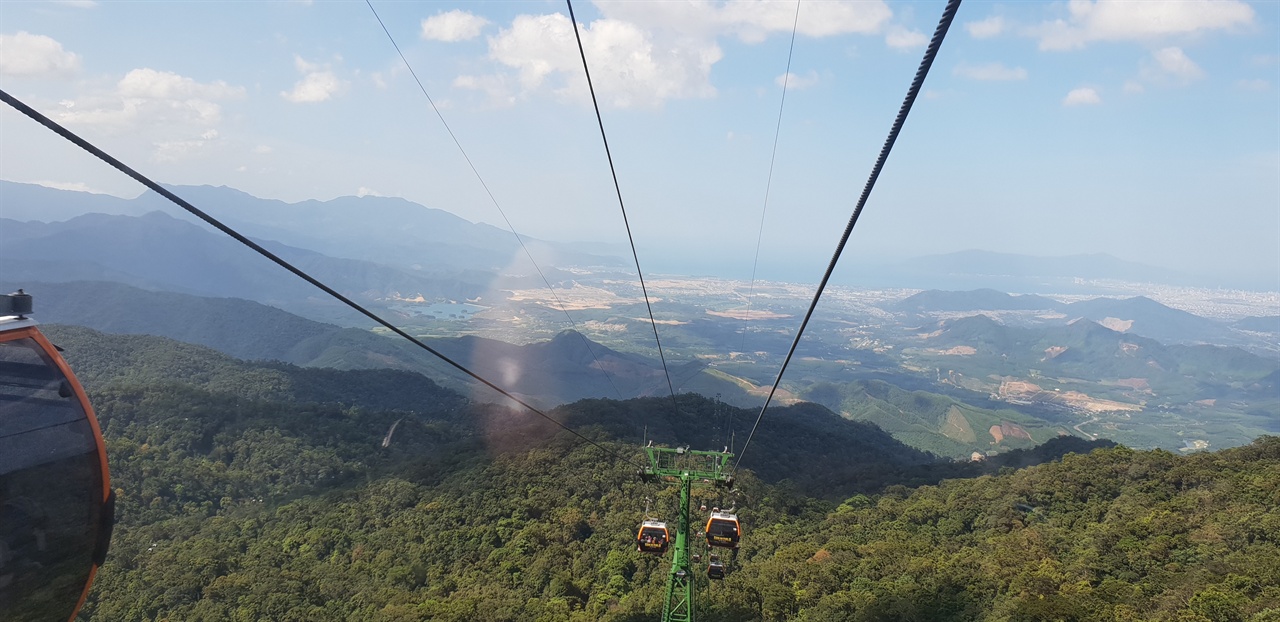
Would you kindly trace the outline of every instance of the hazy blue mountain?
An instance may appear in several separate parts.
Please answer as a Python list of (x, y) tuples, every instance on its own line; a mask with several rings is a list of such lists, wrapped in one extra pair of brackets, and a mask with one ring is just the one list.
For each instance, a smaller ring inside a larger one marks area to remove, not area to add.
[[(221, 233), (157, 212), (137, 217), (88, 214), (56, 223), (0, 221), (0, 258), (5, 261), (7, 279), (55, 281), (108, 279), (137, 286), (201, 295), (241, 297), (274, 304), (309, 300), (320, 295), (317, 289)], [(266, 241), (262, 245), (348, 296), (368, 300), (398, 294), (450, 299), (473, 297), (487, 290), (487, 283), (433, 277), (361, 261), (331, 258), (315, 252)]]
[(1220, 343), (1229, 337), (1231, 331), (1227, 325), (1180, 310), (1174, 309), (1142, 296), (1125, 299), (1101, 298), (1069, 304), (1063, 310), (1071, 317), (1082, 317), (1101, 323), (1120, 332), (1137, 334), (1167, 343)]
[[(371, 196), (360, 197), (348, 196), (325, 201), (311, 200), (295, 203), (259, 198), (228, 187), (196, 186), (168, 186), (173, 192), (215, 217), (247, 235), (275, 240), (287, 245), (309, 249), (331, 256), (369, 261), (433, 273), (445, 269), (474, 269), (510, 272), (534, 272), (511, 231), (482, 223), (473, 223), (445, 211), (398, 198)], [(613, 265), (621, 262), (618, 258), (579, 252), (561, 245), (521, 236), (544, 270), (556, 265)], [(174, 210), (168, 200), (148, 191), (135, 201), (154, 209)]]
[[(286, 246), (309, 249), (327, 256), (388, 264), (428, 276), (467, 270), (537, 275), (511, 231), (481, 223), (473, 223), (442, 210), (429, 208), (398, 197), (341, 197), (326, 201), (311, 200), (297, 203), (258, 198), (232, 188), (205, 186), (167, 186), (182, 198), (250, 237), (274, 240)], [(138, 216), (159, 210), (191, 223), (198, 220), (150, 190), (133, 199), (54, 189), (36, 185), (0, 181), (0, 217), (21, 221), (57, 222), (93, 213)], [(555, 265), (602, 266), (626, 265), (609, 245), (588, 243), (560, 244), (521, 236), (548, 278), (554, 278)]]
[(1015, 296), (991, 289), (979, 289), (968, 291), (952, 291), (928, 290), (913, 295), (891, 306), (892, 309), (907, 312), (954, 311), (998, 310), (1060, 310), (1064, 305), (1052, 299), (1032, 294)]
[(902, 267), (938, 274), (982, 275), (1016, 277), (1098, 278), (1153, 282), (1175, 282), (1186, 277), (1178, 272), (1122, 260), (1106, 254), (1090, 254), (1055, 257), (1042, 257), (974, 250), (920, 257), (902, 263)]
[(1280, 362), (1252, 354), (1238, 348), (1203, 345), (1165, 345), (1154, 339), (1117, 332), (1086, 319), (1079, 319), (1064, 326), (1022, 327), (1006, 326), (982, 314), (943, 322), (922, 340), (931, 348), (940, 349), (968, 346), (974, 351), (955, 363), (970, 366), (969, 374), (976, 377), (1021, 375), (1034, 368), (1046, 377), (1065, 377), (1095, 381), (1107, 379), (1145, 378), (1157, 394), (1202, 394), (1200, 400), (1212, 393), (1226, 391), (1232, 386), (1251, 386), (1280, 367)]
[(990, 288), (1002, 291), (1032, 292), (1048, 294), (1105, 294), (1101, 282), (1109, 280), (1207, 287), (1234, 287), (1264, 291), (1275, 290), (1275, 282), (1245, 274), (1205, 276), (1121, 260), (1107, 254), (1099, 254), (1044, 257), (974, 250), (924, 256), (898, 262), (871, 262), (864, 269), (844, 276), (841, 284), (872, 287), (908, 287), (922, 289), (963, 290)]
[(150, 210), (135, 201), (108, 195), (57, 189), (33, 184), (26, 184), (0, 180), (0, 217), (24, 222), (29, 221), (54, 222), (67, 220), (87, 213), (97, 213), (119, 215), (140, 215)]

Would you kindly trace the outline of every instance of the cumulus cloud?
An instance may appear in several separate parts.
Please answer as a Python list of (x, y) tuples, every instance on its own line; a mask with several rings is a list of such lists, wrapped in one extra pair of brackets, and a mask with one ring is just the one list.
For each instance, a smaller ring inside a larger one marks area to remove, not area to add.
[(1100, 104), (1102, 100), (1099, 94), (1095, 89), (1087, 87), (1081, 87), (1070, 91), (1064, 99), (1062, 103), (1063, 106), (1071, 106), (1094, 105)]
[(291, 91), (281, 91), (280, 96), (293, 103), (318, 103), (329, 99), (344, 92), (349, 84), (342, 80), (326, 65), (322, 66), (308, 62), (299, 56), (295, 56), (295, 66), (299, 72), (304, 74), (303, 78), (297, 82)]
[[(716, 93), (709, 81), (710, 67), (722, 57), (721, 49), (713, 43), (688, 40), (657, 40), (634, 24), (612, 19), (600, 19), (582, 29), (581, 34), (598, 96), (607, 104), (620, 108), (656, 106), (668, 99), (710, 97)], [(453, 83), (460, 88), (482, 89), (509, 100), (515, 89), (522, 95), (548, 90), (562, 99), (585, 100), (589, 97), (571, 23), (561, 14), (518, 16), (511, 25), (489, 39), (489, 58), (516, 72), (511, 81), (502, 76), (461, 76)]]
[(221, 108), (217, 101), (244, 97), (245, 91), (242, 87), (233, 87), (222, 81), (204, 83), (170, 72), (144, 68), (129, 71), (116, 85), (114, 92), (88, 95), (74, 100), (64, 100), (59, 103), (61, 110), (54, 115), (62, 123), (96, 126), (108, 131), (133, 131), (144, 125), (178, 125), (187, 127), (198, 126), (202, 132), (221, 120)]
[[(711, 68), (724, 57), (718, 40), (733, 36), (746, 43), (756, 43), (776, 34), (790, 34), (793, 24), (800, 35), (816, 38), (855, 33), (885, 36), (888, 45), (899, 48), (916, 48), (928, 43), (924, 33), (888, 26), (893, 14), (883, 0), (807, 3), (801, 7), (797, 18), (796, 5), (788, 2), (754, 1), (726, 2), (706, 0), (648, 3), (628, 1), (596, 0), (602, 17), (582, 27), (581, 33), (593, 80), (603, 104), (616, 107), (653, 107), (671, 99), (712, 97), (717, 93), (710, 80)], [(586, 101), (588, 97), (573, 30), (567, 17), (559, 13), (547, 15), (520, 15), (488, 39), (489, 59), (495, 63), (497, 71), (471, 71), (454, 79), (453, 87), (486, 93), (494, 103), (507, 106), (539, 92), (550, 93), (561, 99)], [(460, 31), (462, 27), (446, 28), (443, 13), (432, 27), (432, 37)], [(798, 77), (798, 89), (810, 85), (817, 74)]]
[(362, 198), (368, 196), (380, 197), (384, 197), (385, 195), (373, 189), (366, 187), (362, 186), (357, 189), (356, 196)]
[(1170, 80), (1179, 84), (1186, 84), (1204, 76), (1204, 71), (1195, 63), (1178, 47), (1167, 47), (1152, 52), (1152, 62), (1146, 63), (1144, 67), (1144, 73), (1153, 81), (1159, 81)]
[(721, 3), (706, 1), (642, 3), (624, 0), (598, 0), (595, 4), (605, 17), (626, 21), (647, 29), (677, 30), (691, 36), (713, 39), (720, 36), (735, 36), (747, 43), (760, 42), (773, 33), (790, 33), (794, 24), (799, 34), (814, 38), (846, 34), (876, 34), (881, 32), (893, 13), (882, 0), (847, 3), (827, 2), (806, 3), (802, 6), (797, 20), (795, 4), (763, 1)]
[(1253, 23), (1254, 10), (1247, 4), (1238, 0), (1071, 0), (1067, 5), (1069, 14), (1067, 18), (1044, 23), (1033, 32), (1040, 38), (1039, 47), (1043, 50), (1061, 50), (1078, 49), (1093, 41), (1149, 40), (1172, 35), (1186, 35), (1202, 31), (1228, 29)]
[(798, 90), (808, 88), (815, 85), (820, 81), (816, 71), (810, 70), (806, 75), (802, 76), (792, 73), (787, 73), (780, 75), (775, 78), (775, 84), (779, 86), (784, 86), (790, 90)]
[(1025, 80), (1028, 74), (1025, 68), (1019, 67), (1007, 67), (1001, 63), (996, 62), (980, 65), (970, 65), (963, 62), (952, 71), (954, 75), (982, 81), (1002, 81)]
[(420, 35), (421, 39), (453, 42), (473, 39), (479, 35), (484, 26), (490, 23), (487, 19), (461, 10), (456, 9), (451, 11), (439, 13), (433, 17), (422, 20)]
[(200, 83), (191, 78), (182, 76), (172, 72), (160, 71), (148, 68), (141, 68), (130, 71), (118, 84), (118, 93), (125, 98), (137, 98), (157, 100), (182, 100), (201, 99), (206, 100), (238, 97), (244, 95), (244, 88), (232, 87), (222, 81), (207, 83)]
[(225, 81), (202, 82), (171, 72), (139, 67), (129, 72), (108, 92), (89, 93), (75, 99), (64, 100), (58, 103), (58, 110), (50, 116), (68, 126), (88, 126), (105, 133), (133, 133), (150, 141), (154, 148), (152, 159), (159, 162), (175, 161), (194, 153), (219, 138), (218, 125), (222, 118), (221, 101), (240, 99), (245, 96), (245, 88), (228, 85)]
[(1001, 34), (1006, 27), (1002, 16), (993, 16), (982, 20), (966, 23), (965, 27), (970, 36), (977, 39), (985, 39), (995, 37)]
[(900, 27), (894, 27), (889, 30), (885, 36), (886, 43), (889, 47), (900, 50), (907, 50), (921, 48), (927, 45), (929, 41), (929, 37), (922, 32), (918, 31), (910, 30)]
[(15, 34), (0, 34), (0, 75), (11, 76), (32, 76), (61, 77), (73, 74), (80, 69), (80, 60), (78, 55), (64, 50), (61, 43), (47, 36), (30, 34), (24, 31), (20, 31)]

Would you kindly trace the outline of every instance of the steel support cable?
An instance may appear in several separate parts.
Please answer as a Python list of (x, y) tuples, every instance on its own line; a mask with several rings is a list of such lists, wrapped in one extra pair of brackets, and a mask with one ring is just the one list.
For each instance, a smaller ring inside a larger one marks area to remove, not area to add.
[(776, 391), (810, 319), (843, 251), (853, 229), (908, 115), (960, 5), (962, 0), (948, 0), (940, 20), (893, 124), (845, 229), (792, 343), (780, 370), (734, 465), (736, 471)]
[(754, 284), (756, 280), (758, 261), (771, 186), (772, 177), (776, 161), (776, 156), (789, 81), (801, 2), (797, 0), (785, 72), (784, 72), (781, 98), (767, 178), (754, 256), (752, 273), (747, 302), (747, 312), (743, 319), (742, 352), (746, 351), (747, 326), (750, 320), (750, 313), (754, 296)]
[(574, 13), (571, 0), (566, 0), (570, 17), (587, 81), (612, 177), (637, 270), (638, 275), (659, 353), (661, 361), (669, 388), (671, 399), (676, 412), (680, 412), (673, 385), (667, 365), (654, 316), (641, 269), (634, 241), (627, 216), (619, 182), (609, 146), (600, 110), (590, 74), (583, 45)]
[(557, 304), (581, 339), (620, 400), (623, 396), (605, 367), (596, 354), (589, 341), (581, 332), (553, 287), (525, 244), (522, 236), (518, 233), (500, 205), (495, 196), (483, 178), (429, 94), (370, 0), (365, 1), (392, 45), (435, 113), (495, 207), (501, 215), (555, 300)]
[(641, 466), (638, 462), (628, 459), (574, 430), (438, 351), (359, 304), (350, 299), (201, 210), (149, 178), (143, 175), (59, 124), (4, 91), (0, 89), (0, 100), (54, 132), (197, 217), (361, 314), (438, 358), (449, 365), (504, 396), (618, 460), (623, 460)]

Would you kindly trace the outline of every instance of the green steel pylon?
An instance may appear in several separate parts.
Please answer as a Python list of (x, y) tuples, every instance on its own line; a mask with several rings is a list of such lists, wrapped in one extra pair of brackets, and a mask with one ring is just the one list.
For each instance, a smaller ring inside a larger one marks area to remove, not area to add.
[(733, 480), (728, 471), (728, 463), (734, 454), (727, 452), (692, 451), (684, 447), (661, 448), (649, 446), (644, 448), (651, 465), (641, 470), (640, 477), (646, 481), (661, 481), (680, 486), (680, 502), (672, 562), (667, 584), (667, 593), (661, 622), (695, 622), (696, 584), (689, 557), (690, 512), (690, 494), (693, 486), (711, 485), (732, 488)]

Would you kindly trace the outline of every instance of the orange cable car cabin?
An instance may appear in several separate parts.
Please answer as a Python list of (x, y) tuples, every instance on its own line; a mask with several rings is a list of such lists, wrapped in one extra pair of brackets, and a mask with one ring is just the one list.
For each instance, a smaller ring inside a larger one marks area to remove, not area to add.
[(656, 554), (660, 555), (665, 553), (668, 549), (670, 537), (666, 523), (658, 521), (644, 520), (637, 535), (637, 550), (641, 552)]
[(720, 512), (712, 512), (706, 525), (705, 532), (708, 546), (737, 549), (739, 545), (740, 535), (740, 525), (736, 514)]
[(87, 595), (98, 567), (104, 562), (114, 519), (114, 501), (101, 431), (84, 390), (56, 349), (26, 315), (31, 312), (31, 297), (20, 290), (16, 294), (0, 296), (0, 617), (7, 622), (54, 622), (74, 619)]

